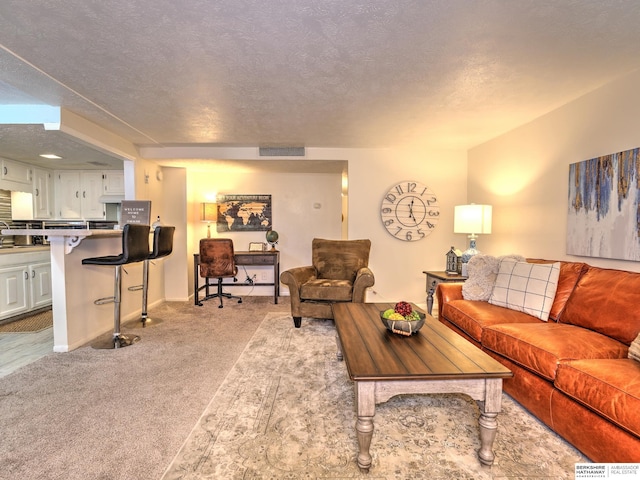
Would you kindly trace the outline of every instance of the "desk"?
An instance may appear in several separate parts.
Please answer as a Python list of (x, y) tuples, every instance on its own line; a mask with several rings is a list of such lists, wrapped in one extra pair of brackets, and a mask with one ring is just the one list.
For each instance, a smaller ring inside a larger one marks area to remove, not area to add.
[(463, 283), (469, 278), (461, 275), (452, 275), (448, 274), (444, 271), (423, 271), (426, 276), (427, 306), (427, 310), (430, 315), (432, 314), (433, 302), (433, 295), (439, 283)]
[[(274, 279), (273, 283), (259, 283), (255, 282), (251, 284), (242, 283), (238, 282), (234, 283), (223, 283), (223, 286), (274, 286), (274, 303), (278, 304), (279, 288), (279, 275), (280, 271), (279, 260), (279, 251), (268, 251), (264, 252), (248, 251), (235, 251), (234, 254), (236, 265), (247, 266), (252, 266), (273, 265), (274, 275)], [(194, 254), (194, 301), (197, 306), (198, 302), (198, 291), (207, 285), (199, 286), (199, 278), (200, 278), (198, 266), (200, 265), (200, 254)]]

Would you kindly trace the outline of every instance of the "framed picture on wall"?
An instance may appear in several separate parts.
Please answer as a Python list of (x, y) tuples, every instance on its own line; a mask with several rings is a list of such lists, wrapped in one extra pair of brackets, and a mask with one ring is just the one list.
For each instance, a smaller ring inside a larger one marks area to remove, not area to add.
[(569, 165), (567, 243), (567, 253), (573, 255), (639, 261), (640, 257), (640, 189), (638, 185), (640, 158), (640, 147), (575, 163)]
[(270, 194), (221, 194), (217, 196), (217, 232), (267, 231), (272, 230), (272, 203)]

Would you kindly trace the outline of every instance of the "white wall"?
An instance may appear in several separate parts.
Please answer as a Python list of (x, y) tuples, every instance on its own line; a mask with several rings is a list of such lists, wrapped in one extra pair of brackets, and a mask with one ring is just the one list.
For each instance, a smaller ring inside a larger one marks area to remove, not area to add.
[(504, 135), (470, 150), (468, 188), (470, 202), (493, 204), (493, 234), (479, 238), (479, 249), (493, 255), (516, 253), (529, 257), (581, 261), (594, 265), (640, 272), (639, 263), (617, 260), (570, 256), (566, 254), (566, 244), (568, 196), (567, 189), (569, 164), (611, 153), (622, 151), (640, 146), (640, 130), (638, 126), (638, 113), (640, 109), (640, 94), (638, 90), (640, 72), (634, 72)]
[[(216, 169), (216, 161), (212, 160), (205, 171), (189, 167), (187, 183), (190, 194), (188, 205), (190, 222), (193, 232), (189, 242), (191, 253), (197, 253), (200, 239), (207, 236), (207, 225), (200, 221), (200, 209), (202, 201), (215, 201), (216, 194), (270, 194), (272, 198), (272, 209), (273, 229), (279, 233), (279, 241), (276, 247), (280, 252), (281, 270), (302, 265), (311, 265), (311, 242), (314, 237), (341, 239), (341, 174), (272, 173)], [(232, 238), (235, 250), (248, 250), (250, 242), (266, 242), (264, 231), (254, 232), (233, 232), (217, 233), (215, 224), (211, 224), (211, 237)], [(241, 267), (239, 268), (238, 281), (243, 282), (247, 276), (258, 275), (257, 282), (263, 281), (262, 274), (268, 275), (266, 281), (273, 282), (273, 271), (271, 267)], [(273, 287), (240, 287), (233, 293), (259, 295), (273, 295)], [(284, 286), (281, 293), (287, 296), (288, 292)], [(314, 204), (319, 204), (319, 208), (314, 208)]]
[[(466, 151), (420, 151), (397, 149), (343, 149), (307, 148), (306, 160), (339, 160), (348, 162), (348, 222), (346, 230), (349, 239), (368, 238), (372, 241), (370, 264), (376, 278), (376, 284), (368, 296), (367, 301), (394, 301), (405, 300), (425, 305), (426, 285), (425, 270), (444, 270), (446, 254), (452, 245), (462, 249), (468, 244), (465, 235), (453, 235), (453, 207), (466, 202)], [(264, 193), (272, 195), (274, 229), (280, 233), (281, 270), (310, 263), (311, 254), (310, 245), (313, 237), (342, 238), (342, 179), (340, 174), (265, 173), (216, 170), (214, 158), (225, 159), (241, 158), (249, 160), (255, 159), (247, 149), (200, 149), (198, 153), (199, 159), (196, 163), (184, 162), (187, 173), (185, 200), (177, 189), (163, 190), (164, 207), (185, 201), (184, 224), (187, 245), (186, 260), (180, 257), (181, 270), (186, 270), (190, 278), (188, 288), (192, 295), (192, 254), (196, 252), (199, 239), (206, 236), (206, 225), (199, 221), (199, 207), (206, 197), (218, 193)], [(441, 211), (439, 223), (432, 234), (418, 242), (405, 242), (392, 237), (384, 228), (380, 219), (380, 207), (383, 196), (391, 186), (405, 180), (417, 180), (429, 186), (437, 195)], [(248, 247), (249, 242), (264, 241), (264, 232), (229, 234), (239, 249)], [(166, 277), (166, 292), (184, 288), (183, 277)], [(258, 295), (271, 295), (270, 287), (257, 287), (252, 291), (242, 286), (238, 291)], [(152, 196), (151, 189), (143, 184), (142, 188), (148, 196)], [(212, 157), (204, 170), (202, 158)], [(321, 203), (322, 209), (313, 209), (314, 203)], [(284, 285), (280, 293), (288, 294)], [(136, 174), (144, 169), (141, 163)], [(242, 271), (239, 282), (245, 279)], [(212, 226), (212, 235), (218, 235)]]
[[(453, 211), (455, 205), (466, 203), (466, 151), (421, 151), (397, 149), (378, 149), (374, 150), (356, 149), (322, 149), (323, 158), (342, 158), (348, 160), (349, 170), (349, 218), (348, 230), (350, 239), (369, 238), (372, 242), (370, 265), (376, 280), (375, 285), (368, 294), (367, 301), (378, 302), (394, 302), (405, 300), (422, 305), (426, 304), (426, 277), (422, 272), (426, 270), (445, 270), (446, 254), (452, 245), (462, 249), (467, 243), (466, 236), (453, 234)], [(405, 180), (416, 180), (428, 186), (437, 196), (441, 214), (438, 225), (430, 235), (419, 241), (413, 242), (402, 241), (390, 235), (383, 226), (380, 217), (380, 209), (383, 197), (393, 185)]]
[[(184, 217), (184, 179), (171, 183), (171, 175), (167, 181), (159, 172), (164, 173), (164, 169), (158, 166), (155, 162), (144, 160), (135, 160), (133, 164), (134, 176), (133, 188), (135, 192), (130, 191), (128, 171), (131, 167), (125, 164), (125, 190), (127, 199), (144, 200), (151, 200), (151, 223), (160, 215), (163, 224), (176, 226), (176, 238), (174, 238), (174, 251), (172, 256), (154, 262), (150, 265), (148, 293), (148, 309), (165, 300), (181, 300), (187, 298), (187, 290), (182, 286), (187, 279), (185, 267), (179, 256), (186, 257), (186, 247), (182, 247), (179, 238), (186, 224)], [(165, 203), (165, 191), (172, 191), (176, 193), (175, 198), (170, 202)], [(171, 264), (170, 275), (165, 273), (165, 264)], [(166, 283), (166, 278), (171, 278), (171, 289)], [(152, 237), (150, 237), (150, 248), (152, 248)], [(178, 207), (182, 204), (183, 208)]]

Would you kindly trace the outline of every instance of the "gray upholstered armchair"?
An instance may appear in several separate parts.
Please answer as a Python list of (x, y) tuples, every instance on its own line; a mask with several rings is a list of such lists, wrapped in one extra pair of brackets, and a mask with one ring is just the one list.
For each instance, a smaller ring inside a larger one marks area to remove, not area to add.
[(280, 281), (289, 287), (290, 293), (291, 311), (296, 329), (301, 327), (301, 317), (320, 318), (333, 318), (332, 304), (338, 302), (345, 302), (364, 303), (366, 289), (374, 285), (374, 275), (368, 267), (369, 254), (371, 244), (370, 240), (337, 240), (315, 239), (312, 242), (312, 265), (294, 268), (281, 273)]

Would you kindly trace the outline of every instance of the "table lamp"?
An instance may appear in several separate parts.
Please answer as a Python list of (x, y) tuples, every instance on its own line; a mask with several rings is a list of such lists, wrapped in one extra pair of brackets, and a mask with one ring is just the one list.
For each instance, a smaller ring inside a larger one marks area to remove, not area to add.
[(217, 222), (217, 203), (202, 203), (201, 208), (202, 206), (201, 213), (201, 221), (207, 222), (207, 238), (211, 238), (210, 226), (211, 222)]
[(464, 233), (469, 234), (470, 244), (469, 249), (463, 252), (462, 257), (462, 275), (467, 277), (466, 267), (469, 260), (475, 255), (479, 253), (476, 247), (477, 234), (491, 234), (492, 212), (492, 205), (482, 205), (470, 204), (455, 206), (454, 215), (454, 233)]

